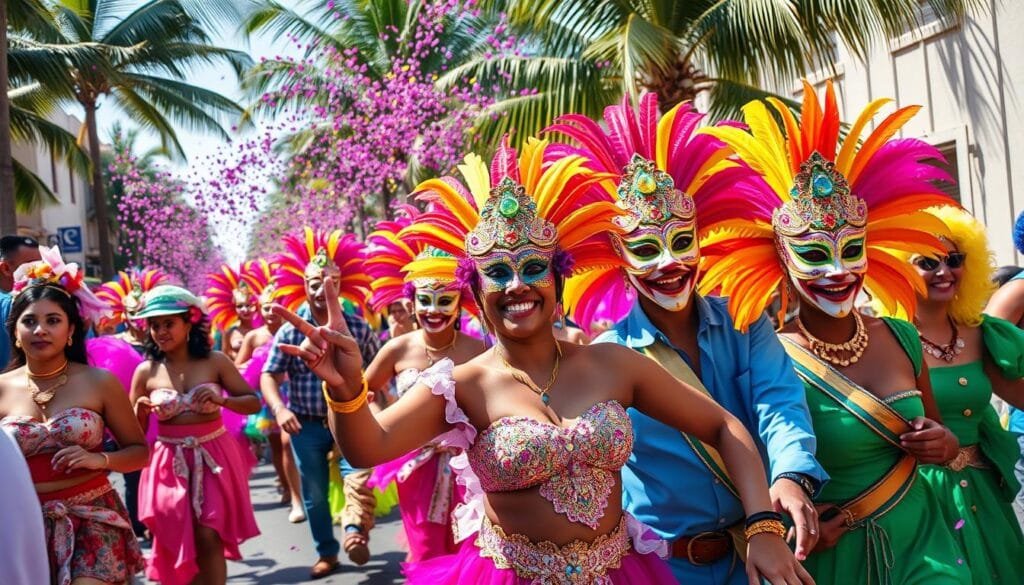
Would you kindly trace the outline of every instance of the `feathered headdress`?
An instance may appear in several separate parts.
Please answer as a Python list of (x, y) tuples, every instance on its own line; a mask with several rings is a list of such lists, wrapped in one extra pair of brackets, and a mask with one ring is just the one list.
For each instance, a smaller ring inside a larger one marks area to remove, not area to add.
[[(218, 272), (208, 275), (207, 280), (208, 286), (205, 295), (212, 326), (217, 330), (226, 331), (240, 324), (240, 318), (237, 311), (237, 304), (253, 299), (257, 302), (266, 287), (272, 279), (273, 275), (270, 263), (262, 259), (244, 261), (237, 270), (227, 264), (222, 264)], [(255, 326), (262, 325), (262, 319), (258, 313), (253, 317)]]
[[(894, 313), (900, 306), (912, 317), (916, 304), (916, 292), (925, 292), (922, 280), (897, 252), (939, 254), (944, 249), (936, 234), (946, 233), (941, 221), (923, 211), (927, 207), (952, 203), (934, 183), (953, 180), (942, 170), (929, 162), (943, 160), (937, 149), (918, 139), (891, 139), (894, 135), (921, 107), (902, 107), (884, 119), (866, 138), (861, 133), (889, 99), (874, 100), (864, 109), (841, 142), (838, 110), (832, 84), (827, 85), (823, 110), (814, 89), (805, 81), (800, 123), (779, 99), (766, 99), (782, 122), (781, 127), (764, 103), (755, 100), (742, 108), (749, 130), (732, 127), (717, 127), (700, 130), (725, 141), (765, 181), (756, 195), (722, 190), (706, 202), (716, 210), (716, 218), (703, 226), (713, 233), (701, 242), (706, 271), (699, 287), (704, 294), (717, 290), (729, 299), (729, 309), (737, 328), (744, 330), (759, 317), (786, 279), (786, 269), (776, 251), (776, 234), (794, 234), (806, 229), (831, 231), (847, 224), (865, 227), (868, 266), (863, 285), (875, 299)], [(788, 295), (783, 290), (783, 313)]]
[(116, 279), (103, 284), (96, 290), (96, 296), (107, 304), (112, 313), (111, 319), (118, 325), (132, 318), (141, 308), (143, 295), (156, 286), (169, 283), (170, 276), (158, 269), (131, 269), (127, 271), (120, 271)]
[(100, 318), (109, 316), (111, 312), (105, 303), (95, 296), (84, 282), (85, 274), (80, 270), (77, 263), (64, 263), (58, 247), (48, 248), (40, 245), (39, 249), (41, 260), (23, 264), (16, 269), (13, 275), (14, 282), (12, 291), (15, 297), (27, 288), (40, 286), (57, 288), (65, 294), (78, 300), (79, 308), (82, 318), (96, 323)]
[[(459, 168), (464, 182), (450, 176), (423, 182), (415, 189), (420, 198), (435, 205), (400, 233), (403, 238), (447, 252), (459, 260), (458, 278), (464, 282), (476, 277), (473, 260), (497, 248), (514, 249), (527, 244), (554, 251), (553, 269), (564, 276), (603, 267), (618, 267), (621, 263), (606, 233), (622, 231), (613, 220), (622, 213), (612, 202), (595, 200), (589, 193), (593, 184), (604, 177), (584, 169), (584, 158), (567, 155), (545, 166), (546, 141), (530, 137), (519, 156), (504, 140), (495, 155), (489, 171), (481, 156), (468, 154)], [(437, 278), (446, 275), (436, 258), (422, 258), (406, 266), (409, 278)]]
[[(454, 256), (407, 237), (399, 237), (400, 232), (417, 221), (420, 213), (414, 206), (404, 205), (399, 208), (396, 218), (392, 221), (377, 222), (376, 230), (367, 237), (367, 258), (364, 265), (367, 273), (372, 279), (370, 305), (375, 312), (383, 312), (389, 304), (411, 296), (410, 288), (433, 283), (456, 286), (456, 274), (458, 263)], [(427, 271), (435, 276), (428, 279), (413, 279), (405, 274), (405, 267), (418, 259), (421, 266), (429, 264)], [(464, 295), (462, 301), (463, 309), (476, 310), (471, 295)]]
[[(575, 114), (562, 116), (544, 131), (564, 134), (574, 141), (574, 146), (552, 145), (549, 156), (579, 155), (584, 157), (589, 168), (612, 176), (599, 184), (605, 200), (614, 201), (626, 214), (617, 220), (627, 233), (641, 225), (661, 225), (674, 218), (690, 221), (699, 218), (697, 225), (700, 234), (706, 214), (713, 221), (717, 215), (703, 203), (713, 195), (727, 189), (748, 191), (752, 174), (749, 168), (729, 160), (730, 151), (719, 138), (694, 133), (703, 118), (689, 103), (680, 103), (659, 119), (657, 96), (646, 92), (635, 109), (626, 96), (622, 103), (606, 108), (604, 114), (606, 130), (588, 117)], [(574, 320), (587, 330), (602, 309), (614, 322), (628, 314), (636, 295), (632, 287), (627, 285), (618, 270), (601, 270), (571, 279), (566, 284), (565, 303)], [(617, 300), (614, 314), (607, 314), (609, 298)]]
[(241, 278), (258, 297), (258, 301), (261, 305), (274, 302), (278, 295), (278, 291), (275, 279), (276, 267), (270, 262), (261, 258), (245, 262), (240, 273)]
[(286, 252), (275, 257), (274, 261), (277, 265), (276, 281), (281, 304), (293, 311), (306, 301), (305, 282), (307, 276), (318, 275), (333, 265), (340, 273), (339, 296), (361, 307), (365, 304), (369, 290), (370, 279), (363, 268), (364, 256), (363, 245), (351, 234), (343, 234), (341, 230), (327, 232), (306, 227), (301, 235), (286, 235), (282, 240)]

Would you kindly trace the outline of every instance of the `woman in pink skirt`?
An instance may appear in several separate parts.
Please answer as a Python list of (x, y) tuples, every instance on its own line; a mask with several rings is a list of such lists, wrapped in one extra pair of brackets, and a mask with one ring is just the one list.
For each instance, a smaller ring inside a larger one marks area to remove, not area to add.
[[(393, 337), (384, 345), (366, 371), (369, 388), (382, 396), (388, 396), (388, 385), (394, 380), (399, 398), (416, 383), (421, 372), (446, 357), (458, 365), (467, 361), (486, 350), (484, 343), (459, 331), (459, 321), (464, 304), (472, 304), (471, 295), (464, 295), (456, 282), (456, 259), (435, 249), (400, 238), (398, 233), (417, 219), (416, 208), (403, 207), (404, 216), (394, 221), (381, 221), (367, 239), (368, 251), (365, 269), (374, 279), (371, 283), (371, 307), (381, 312), (405, 300), (413, 300), (419, 330)], [(415, 562), (454, 552), (456, 548), (451, 527), (451, 513), (460, 498), (449, 463), (453, 450), (431, 443), (390, 462), (375, 467), (370, 486), (383, 490), (396, 479), (404, 531), (409, 550), (406, 561)], [(402, 268), (417, 259), (433, 262), (439, 269), (429, 278), (411, 280), (405, 279)]]
[(226, 355), (210, 350), (207, 321), (201, 300), (178, 286), (162, 285), (146, 293), (139, 316), (148, 320), (150, 335), (146, 348), (148, 360), (139, 366), (134, 375), (131, 396), (141, 423), (145, 425), (151, 412), (159, 418), (158, 439), (139, 485), (139, 516), (153, 534), (153, 552), (147, 568), (147, 577), (167, 585), (196, 583), (223, 584), (226, 580), (226, 559), (240, 560), (239, 544), (259, 534), (249, 496), (248, 470), (239, 445), (227, 432), (221, 417), (222, 407), (244, 415), (259, 411), (259, 400)]

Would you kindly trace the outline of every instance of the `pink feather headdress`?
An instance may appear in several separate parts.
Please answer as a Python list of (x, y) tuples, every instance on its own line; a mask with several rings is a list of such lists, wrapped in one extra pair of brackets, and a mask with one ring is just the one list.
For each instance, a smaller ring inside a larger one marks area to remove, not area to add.
[(306, 301), (305, 286), (306, 275), (314, 271), (320, 271), (332, 264), (340, 273), (339, 296), (362, 308), (366, 303), (369, 292), (370, 278), (364, 270), (364, 247), (353, 234), (343, 234), (340, 229), (329, 232), (305, 227), (299, 235), (287, 235), (281, 240), (286, 251), (273, 259), (277, 267), (275, 278), (282, 305), (294, 311)]
[[(704, 117), (688, 103), (681, 103), (659, 118), (657, 96), (645, 92), (634, 109), (627, 95), (620, 104), (606, 108), (604, 114), (605, 129), (586, 116), (574, 114), (559, 117), (545, 132), (562, 134), (572, 139), (573, 145), (553, 144), (548, 153), (550, 157), (577, 155), (584, 157), (589, 168), (611, 176), (599, 184), (598, 197), (615, 203), (628, 214), (622, 226), (628, 232), (642, 224), (660, 225), (673, 218), (697, 220), (698, 236), (704, 233), (705, 220), (712, 222), (719, 216), (716, 210), (705, 203), (708, 199), (727, 190), (743, 193), (751, 192), (755, 175), (746, 167), (728, 159), (730, 151), (719, 138), (695, 133)], [(616, 322), (630, 312), (637, 293), (625, 280), (619, 269), (593, 271), (567, 281), (564, 299), (567, 310), (575, 322), (589, 332), (590, 325), (600, 320)]]

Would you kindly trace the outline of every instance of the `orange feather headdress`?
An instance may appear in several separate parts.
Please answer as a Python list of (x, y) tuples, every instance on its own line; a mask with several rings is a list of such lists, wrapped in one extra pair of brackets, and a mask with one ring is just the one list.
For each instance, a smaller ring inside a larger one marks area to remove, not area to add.
[[(459, 260), (458, 279), (464, 283), (475, 277), (475, 262), (495, 249), (514, 249), (528, 244), (552, 251), (554, 269), (565, 277), (597, 268), (622, 265), (606, 234), (622, 232), (613, 220), (623, 213), (612, 202), (595, 200), (590, 187), (604, 177), (585, 168), (582, 156), (566, 156), (545, 165), (546, 141), (530, 137), (519, 156), (504, 140), (488, 169), (481, 157), (470, 153), (459, 167), (463, 180), (447, 177), (425, 181), (415, 189), (420, 198), (431, 203), (431, 208), (401, 233), (402, 237), (447, 252)], [(444, 275), (435, 257), (414, 260), (405, 269), (410, 278), (435, 278)]]
[(170, 276), (158, 269), (133, 269), (128, 271), (120, 271), (117, 278), (100, 286), (96, 292), (96, 297), (107, 303), (112, 312), (112, 320), (118, 325), (133, 318), (134, 313), (141, 309), (141, 301), (144, 293), (161, 284), (169, 284)]
[[(932, 162), (943, 159), (937, 149), (918, 139), (892, 139), (896, 133), (921, 107), (905, 106), (888, 115), (866, 138), (861, 134), (889, 99), (879, 99), (868, 104), (841, 141), (838, 109), (832, 83), (827, 84), (823, 109), (813, 88), (805, 81), (802, 109), (799, 123), (783, 103), (771, 97), (766, 100), (782, 122), (781, 126), (763, 101), (753, 101), (742, 108), (748, 128), (717, 127), (700, 130), (724, 141), (764, 180), (757, 197), (728, 191), (717, 193), (706, 202), (717, 210), (716, 220), (702, 226), (711, 233), (701, 243), (706, 268), (699, 289), (704, 293), (715, 291), (729, 298), (729, 309), (737, 328), (744, 330), (762, 314), (776, 291), (787, 281), (787, 270), (776, 249), (778, 235), (809, 229), (827, 231), (846, 224), (865, 227), (867, 263), (864, 287), (878, 302), (894, 311), (899, 307), (912, 317), (916, 304), (916, 292), (924, 292), (922, 280), (897, 252), (937, 254), (944, 248), (937, 236), (947, 232), (941, 221), (923, 211), (930, 206), (952, 204), (935, 183), (952, 179)], [(782, 292), (783, 312), (788, 295)]]

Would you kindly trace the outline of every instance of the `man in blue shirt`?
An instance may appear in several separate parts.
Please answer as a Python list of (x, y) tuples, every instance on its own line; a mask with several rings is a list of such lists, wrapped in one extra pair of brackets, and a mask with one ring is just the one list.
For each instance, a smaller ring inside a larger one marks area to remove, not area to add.
[[(590, 146), (607, 142), (612, 145), (591, 159), (622, 162), (621, 145), (630, 145), (647, 153), (634, 152), (622, 169), (600, 168), (618, 174), (615, 192), (608, 193), (627, 214), (615, 219), (625, 234), (614, 237), (628, 283), (637, 291), (638, 300), (627, 317), (594, 341), (618, 343), (649, 355), (683, 380), (702, 384), (711, 397), (739, 419), (758, 442), (765, 462), (774, 509), (791, 517), (795, 530), (797, 559), (803, 560), (817, 541), (818, 521), (812, 499), (827, 477), (815, 458), (815, 441), (801, 383), (767, 319), (763, 316), (747, 334), (735, 330), (723, 299), (694, 296), (700, 258), (695, 200), (679, 189), (697, 193), (706, 184), (728, 189), (730, 181), (707, 182), (697, 170), (712, 165), (690, 158), (719, 156), (703, 137), (691, 140), (701, 145), (693, 150), (685, 137), (659, 135), (696, 125), (699, 114), (674, 110), (667, 115), (679, 118), (658, 124), (657, 129), (643, 127), (655, 121), (649, 112), (637, 119), (628, 105), (612, 107), (612, 118), (633, 118), (609, 126), (612, 137), (578, 136)], [(622, 475), (624, 508), (670, 542), (672, 553), (670, 565), (680, 583), (743, 584), (749, 582), (729, 528), (744, 528), (745, 512), (714, 449), (630, 408), (635, 437), (633, 452)], [(648, 133), (648, 146), (614, 133), (638, 126), (641, 137)], [(676, 176), (669, 175), (647, 156), (667, 161)], [(652, 154), (656, 143), (660, 149), (671, 145), (674, 155)]]
[(14, 281), (13, 276), (18, 267), (25, 263), (41, 260), (38, 242), (30, 237), (11, 235), (0, 238), (0, 325), (3, 329), (0, 339), (0, 371), (6, 369), (11, 357), (8, 337), (6, 328), (12, 302), (11, 292)]
[[(278, 348), (282, 344), (299, 345), (306, 337), (287, 322), (277, 333), (262, 374), (260, 386), (267, 404), (282, 429), (290, 434), (300, 476), (306, 513), (319, 558), (311, 570), (311, 578), (321, 578), (339, 569), (338, 556), (341, 545), (334, 535), (328, 499), (329, 475), (328, 456), (335, 444), (327, 423), (327, 407), (322, 393), (321, 382), (302, 360), (284, 353)], [(355, 564), (364, 564), (369, 560), (368, 534), (374, 523), (375, 496), (366, 485), (371, 470), (354, 470), (343, 457), (339, 461), (346, 501), (342, 514), (342, 525), (345, 531), (345, 550)], [(309, 263), (305, 272), (305, 288), (307, 303), (297, 313), (312, 324), (327, 323), (326, 300), (324, 296), (324, 281), (329, 278), (340, 281), (340, 272), (336, 264), (321, 250)], [(346, 313), (344, 317), (351, 333), (359, 343), (364, 363), (371, 363), (381, 345), (379, 339), (362, 319)], [(287, 375), (289, 404), (285, 405), (281, 397), (280, 387)]]

